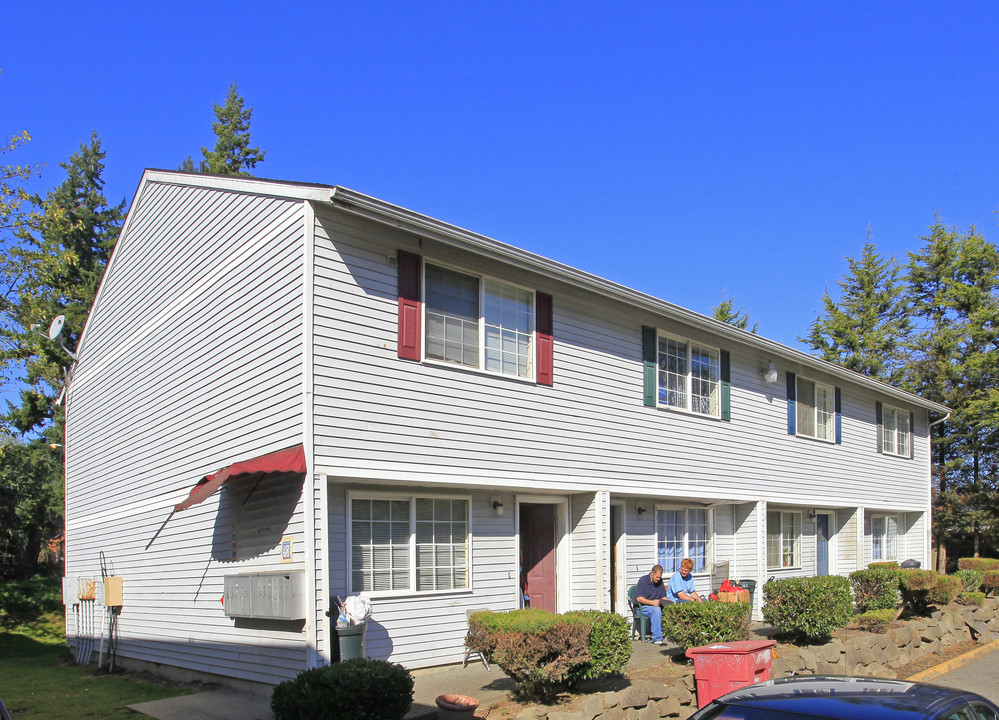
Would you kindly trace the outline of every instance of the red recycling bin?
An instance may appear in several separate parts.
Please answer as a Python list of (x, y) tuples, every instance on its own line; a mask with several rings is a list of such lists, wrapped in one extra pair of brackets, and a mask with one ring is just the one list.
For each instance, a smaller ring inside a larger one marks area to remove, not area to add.
[(770, 679), (773, 651), (776, 642), (771, 640), (739, 641), (722, 643), (686, 649), (686, 656), (694, 661), (696, 689), (699, 709), (713, 700), (733, 690)]

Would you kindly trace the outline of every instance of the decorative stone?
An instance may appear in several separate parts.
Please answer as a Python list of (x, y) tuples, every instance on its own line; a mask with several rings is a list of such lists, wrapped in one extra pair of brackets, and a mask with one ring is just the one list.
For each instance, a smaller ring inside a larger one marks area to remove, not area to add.
[(896, 678), (897, 674), (891, 669), (882, 665), (875, 664), (868, 667), (869, 677), (884, 678)]
[(602, 715), (600, 715), (598, 720), (627, 720), (629, 712), (619, 707), (613, 707), (611, 708), (607, 708)]
[(604, 711), (604, 704), (599, 696), (591, 696), (585, 701), (579, 709), (579, 712), (588, 720), (593, 720)]
[(681, 705), (676, 698), (666, 698), (658, 701), (658, 715), (662, 718), (679, 715)]
[(833, 663), (822, 661), (816, 662), (816, 668), (815, 673), (818, 675), (840, 675), (844, 674), (844, 667), (842, 663)]
[(842, 654), (841, 649), (831, 642), (822, 648), (821, 659), (827, 663), (839, 663)]
[(637, 720), (659, 720), (660, 716), (658, 706), (656, 702), (652, 701), (645, 707), (638, 710)]
[(800, 662), (800, 666), (808, 670), (814, 671), (818, 660), (817, 654), (814, 648), (808, 647), (809, 648), (804, 648), (799, 651)]
[(608, 691), (609, 692), (600, 693), (598, 696), (601, 700), (605, 708), (611, 708), (619, 706), (619, 698), (617, 693)]
[(687, 720), (697, 709), (696, 705), (682, 706), (678, 716), (680, 720)]
[(691, 692), (693, 692), (695, 687), (695, 679), (693, 674), (689, 674), (684, 676), (682, 680), (687, 689)]
[(552, 711), (547, 714), (548, 720), (592, 720), (592, 718), (585, 717), (582, 713), (578, 712)]
[(648, 704), (649, 700), (648, 692), (641, 685), (637, 685), (626, 688), (618, 693), (620, 706), (626, 708), (643, 708)]
[(941, 634), (939, 628), (931, 625), (924, 628), (921, 632), (921, 640), (931, 642), (938, 639)]
[(692, 703), (694, 697), (692, 692), (682, 681), (671, 686), (670, 696), (676, 698), (680, 705), (688, 705)]
[(887, 663), (898, 659), (900, 650), (898, 646), (893, 643), (889, 643), (887, 647), (883, 651), (885, 658), (885, 662)]
[(670, 694), (669, 688), (665, 684), (660, 682), (647, 681), (641, 684), (642, 689), (646, 692), (650, 700), (659, 700), (668, 697)]

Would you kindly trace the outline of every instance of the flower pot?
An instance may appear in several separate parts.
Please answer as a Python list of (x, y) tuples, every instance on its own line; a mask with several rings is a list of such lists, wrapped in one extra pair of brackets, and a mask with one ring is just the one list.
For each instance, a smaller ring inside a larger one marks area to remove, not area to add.
[(474, 698), (467, 696), (455, 694), (447, 694), (436, 697), (435, 701), (438, 707), (438, 720), (473, 720), (474, 714), (479, 702)]

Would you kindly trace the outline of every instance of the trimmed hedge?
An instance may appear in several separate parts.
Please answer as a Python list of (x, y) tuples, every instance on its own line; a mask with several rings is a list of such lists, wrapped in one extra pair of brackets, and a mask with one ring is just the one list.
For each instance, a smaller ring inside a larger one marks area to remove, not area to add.
[(668, 604), (662, 610), (663, 633), (664, 637), (684, 648), (695, 647), (721, 642), (731, 642), (749, 639), (749, 620), (752, 608), (750, 603), (694, 602)]
[(872, 562), (868, 564), (868, 569), (891, 570), (895, 570), (899, 569), (899, 565), (897, 561), (884, 561), (882, 562)]
[(987, 591), (994, 594), (997, 589), (999, 589), (999, 570), (985, 570), (983, 573), (983, 580), (982, 585)]
[(932, 570), (907, 569), (898, 571), (899, 581), (903, 602), (913, 613), (926, 616), (930, 602), (930, 591), (937, 587), (939, 574)]
[(962, 579), (956, 576), (939, 575), (936, 586), (928, 591), (928, 600), (930, 604), (937, 605), (946, 605), (954, 601), (955, 599), (963, 589)]
[(813, 641), (828, 638), (834, 629), (845, 627), (852, 617), (853, 605), (849, 579), (837, 576), (823, 576), (777, 579), (768, 581), (763, 587), (765, 602), (763, 609), (763, 617), (781, 633), (802, 641)]
[(522, 698), (548, 700), (565, 688), (570, 688), (582, 679), (591, 679), (620, 672), (631, 657), (630, 629), (628, 620), (614, 613), (595, 611), (577, 611), (561, 615), (534, 608), (500, 613), (485, 611), (470, 616), (466, 646), (484, 653), (514, 679), (517, 685), (516, 693)]
[(303, 671), (295, 679), (283, 682), (274, 688), (271, 698), (271, 706), (276, 720), (402, 720), (412, 707), (414, 682), (408, 671), (400, 665), (380, 660), (357, 658)]
[(890, 626), (892, 622), (896, 619), (898, 611), (892, 608), (873, 610), (855, 616), (854, 623), (860, 628), (875, 633), (884, 633)]
[(863, 612), (893, 609), (897, 606), (900, 600), (897, 571), (892, 569), (877, 567), (852, 572), (849, 577), (853, 592), (854, 600), (858, 609)]
[(981, 607), (983, 605), (986, 595), (984, 592), (963, 592), (958, 595), (955, 601), (960, 604), (965, 605)]
[(991, 558), (972, 557), (970, 558), (959, 558), (958, 565), (959, 570), (977, 570), (983, 572), (990, 570), (999, 570), (999, 559)]

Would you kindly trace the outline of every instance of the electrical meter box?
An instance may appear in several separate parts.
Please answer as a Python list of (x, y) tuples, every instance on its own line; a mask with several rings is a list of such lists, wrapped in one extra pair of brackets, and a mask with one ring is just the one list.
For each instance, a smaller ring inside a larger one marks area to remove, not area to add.
[(305, 592), (304, 571), (246, 574), (225, 576), (224, 581), (225, 614), (230, 617), (279, 620), (299, 620), (305, 618)]
[(103, 585), (104, 605), (111, 607), (119, 607), (123, 605), (123, 582), (121, 576), (111, 576), (103, 578)]

